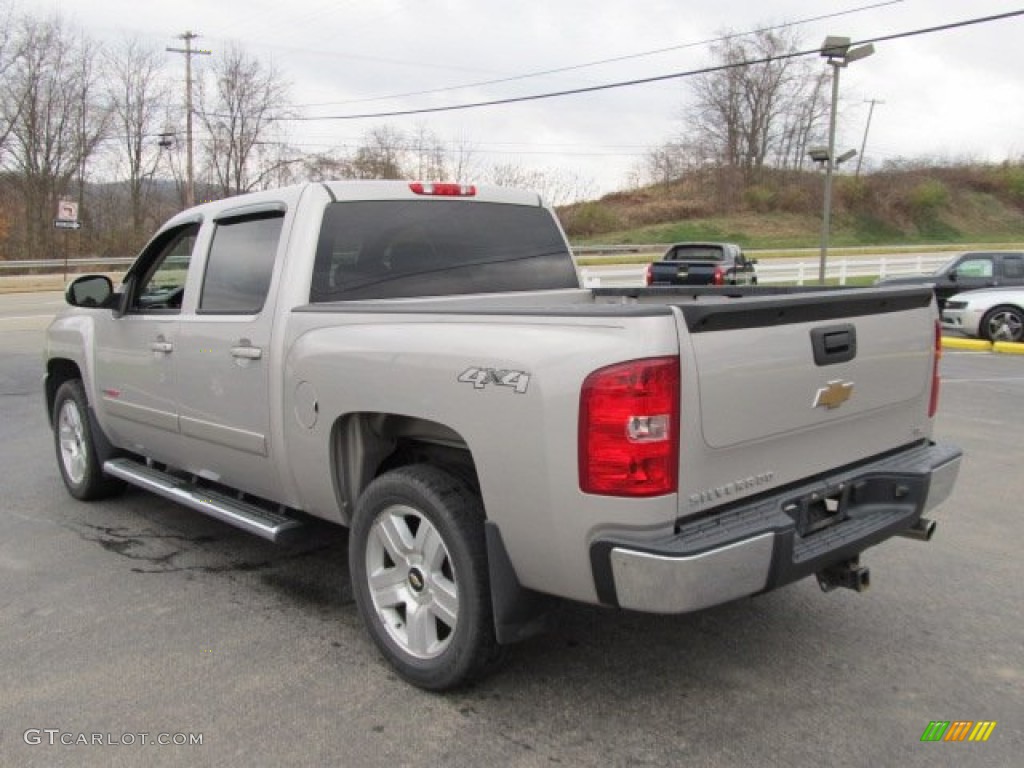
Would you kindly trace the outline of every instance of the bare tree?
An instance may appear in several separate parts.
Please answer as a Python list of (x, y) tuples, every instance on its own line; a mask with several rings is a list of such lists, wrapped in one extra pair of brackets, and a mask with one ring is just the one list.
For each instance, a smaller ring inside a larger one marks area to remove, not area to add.
[(408, 151), (411, 156), (410, 163), (412, 174), (415, 178), (423, 180), (444, 181), (449, 181), (447, 155), (443, 142), (421, 122), (415, 128), (408, 141)]
[(136, 38), (128, 38), (117, 48), (105, 54), (104, 60), (108, 99), (116, 129), (115, 141), (119, 144), (118, 163), (127, 178), (129, 193), (133, 236), (139, 236), (144, 228), (145, 206), (153, 175), (160, 160), (161, 150), (158, 134), (167, 117), (165, 108), (169, 95), (169, 88), (163, 77), (162, 54), (146, 47)]
[(593, 181), (574, 171), (555, 168), (543, 170), (525, 168), (520, 163), (508, 162), (493, 165), (484, 175), (485, 179), (494, 185), (537, 191), (545, 201), (552, 206), (560, 206), (580, 201), (592, 196), (594, 188)]
[(794, 148), (803, 147), (821, 121), (823, 96), (820, 73), (811, 72), (809, 63), (789, 56), (798, 50), (796, 34), (790, 31), (762, 30), (748, 37), (726, 36), (712, 50), (715, 63), (723, 68), (693, 78), (694, 108), (684, 115), (685, 132), (689, 138), (700, 138), (710, 143), (720, 165), (751, 172), (767, 165), (785, 166), (792, 163)]
[(231, 46), (221, 55), (215, 56), (212, 67), (213, 87), (208, 89), (204, 80), (199, 90), (200, 120), (206, 132), (205, 154), (208, 166), (207, 171), (218, 190), (225, 197), (261, 188), (275, 174), (283, 160), (277, 150), (283, 142), (281, 120), (291, 116), (288, 85), (274, 68), (265, 66), (238, 46)]
[(472, 180), (480, 171), (474, 143), (464, 136), (459, 136), (451, 141), (446, 155), (447, 171), (447, 179), (455, 182), (464, 183)]
[(647, 177), (654, 183), (661, 183), (666, 189), (683, 175), (687, 162), (683, 145), (677, 141), (669, 141), (648, 151), (644, 159), (644, 167)]
[[(0, 82), (6, 82), (7, 73), (21, 54), (20, 47), (20, 41), (11, 33), (15, 26), (12, 10), (8, 7), (4, 7), (0, 12), (0, 58)], [(3, 152), (14, 122), (20, 111), (20, 103), (15, 99), (13, 104), (5, 104), (4, 108), (0, 113), (0, 161), (3, 157)], [(7, 87), (0, 94), (7, 101)]]
[(0, 105), (5, 120), (11, 124), (9, 139), (9, 162), (20, 184), (24, 206), (24, 249), (28, 259), (53, 254), (54, 235), (51, 223), (58, 199), (71, 191), (71, 181), (84, 181), (84, 167), (100, 143), (106, 124), (107, 111), (96, 95), (97, 86), (94, 68), (95, 50), (85, 36), (72, 34), (58, 17), (44, 22), (25, 17), (17, 26), (22, 53), (13, 63), (4, 79), (5, 90)]
[(793, 101), (787, 113), (778, 148), (778, 165), (783, 168), (798, 169), (803, 168), (808, 159), (807, 154), (810, 145), (824, 141), (823, 133), (827, 124), (829, 105), (827, 98), (827, 90), (831, 80), (829, 72), (823, 68), (815, 74), (809, 70), (804, 62), (805, 88)]
[(364, 135), (362, 142), (351, 161), (352, 177), (362, 179), (402, 179), (405, 175), (407, 139), (402, 132), (390, 126), (382, 125), (374, 128)]
[(494, 164), (485, 171), (483, 178), (495, 185), (505, 187), (538, 190), (543, 179), (543, 173), (535, 169), (530, 169), (517, 162), (504, 162)]
[(304, 155), (301, 173), (303, 178), (313, 181), (327, 181), (342, 178), (351, 178), (353, 175), (350, 161), (346, 158), (340, 157), (331, 152), (325, 152), (312, 155)]

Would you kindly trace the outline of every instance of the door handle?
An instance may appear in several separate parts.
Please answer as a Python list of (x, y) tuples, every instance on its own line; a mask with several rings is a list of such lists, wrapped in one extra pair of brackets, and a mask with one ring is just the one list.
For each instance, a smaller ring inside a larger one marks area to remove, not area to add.
[(165, 354), (170, 354), (173, 350), (173, 344), (162, 340), (158, 340), (150, 343), (150, 348), (153, 352)]
[(231, 348), (231, 356), (237, 359), (250, 360), (258, 360), (262, 358), (262, 348), (251, 346), (237, 346)]

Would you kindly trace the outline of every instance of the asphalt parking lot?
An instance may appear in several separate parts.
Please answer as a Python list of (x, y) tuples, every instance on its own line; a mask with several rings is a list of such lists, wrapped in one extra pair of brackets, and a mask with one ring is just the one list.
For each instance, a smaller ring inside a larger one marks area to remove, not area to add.
[[(112, 501), (85, 505), (69, 498), (59, 480), (40, 390), (42, 329), (59, 302), (52, 294), (0, 297), (0, 755), (2, 766), (342, 765), (347, 766), (671, 766), (864, 766), (1015, 765), (1024, 746), (1024, 622), (1022, 618), (1024, 463), (1024, 357), (947, 351), (937, 436), (962, 446), (966, 455), (955, 496), (936, 512), (939, 529), (932, 543), (895, 539), (865, 554), (873, 585), (863, 596), (844, 590), (824, 595), (813, 580), (692, 615), (661, 618), (566, 604), (553, 632), (518, 646), (505, 670), (469, 690), (444, 696), (423, 693), (396, 680), (363, 633), (346, 578), (346, 533), (323, 525), (294, 547), (280, 548), (136, 490)], [(934, 721), (996, 721), (986, 743), (921, 743), (922, 732)]]

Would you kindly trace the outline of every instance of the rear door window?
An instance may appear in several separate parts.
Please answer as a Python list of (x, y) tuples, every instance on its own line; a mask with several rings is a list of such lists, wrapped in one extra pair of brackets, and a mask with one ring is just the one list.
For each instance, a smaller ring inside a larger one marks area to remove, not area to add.
[(283, 212), (269, 212), (218, 220), (207, 262), (198, 311), (204, 313), (254, 314), (260, 313), (267, 298), (284, 218)]
[(1003, 257), (1004, 275), (1008, 278), (1019, 279), (1024, 278), (1024, 255), (1018, 254), (1008, 254)]

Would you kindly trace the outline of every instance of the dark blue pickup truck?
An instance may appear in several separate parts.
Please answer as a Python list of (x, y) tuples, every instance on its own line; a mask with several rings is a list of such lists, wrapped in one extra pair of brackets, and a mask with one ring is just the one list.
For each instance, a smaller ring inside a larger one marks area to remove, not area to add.
[(661, 259), (648, 265), (645, 283), (650, 286), (683, 285), (753, 285), (757, 283), (755, 269), (756, 259), (747, 259), (738, 245), (730, 243), (687, 242), (671, 245)]

